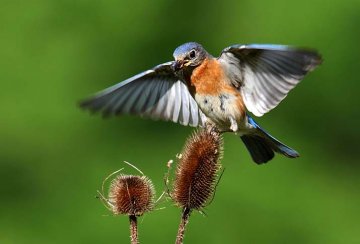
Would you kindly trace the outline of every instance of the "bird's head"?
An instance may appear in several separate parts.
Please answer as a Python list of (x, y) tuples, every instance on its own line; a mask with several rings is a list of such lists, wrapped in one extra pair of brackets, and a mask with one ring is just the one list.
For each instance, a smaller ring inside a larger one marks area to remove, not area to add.
[(173, 54), (175, 61), (172, 66), (172, 67), (175, 73), (181, 70), (190, 70), (201, 64), (203, 60), (209, 56), (209, 55), (205, 49), (199, 44), (195, 42), (188, 42), (176, 48)]

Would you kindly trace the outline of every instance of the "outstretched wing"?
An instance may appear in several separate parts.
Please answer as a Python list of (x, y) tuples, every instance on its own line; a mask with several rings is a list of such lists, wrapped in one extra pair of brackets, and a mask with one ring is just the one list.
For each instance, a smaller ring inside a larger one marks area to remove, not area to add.
[(149, 70), (143, 72), (100, 92), (94, 96), (81, 102), (80, 106), (95, 112), (101, 112), (104, 116), (130, 114), (138, 115), (155, 119), (170, 120), (174, 122), (178, 122), (183, 125), (198, 126), (202, 126), (206, 120), (206, 116), (200, 110), (196, 102), (190, 94), (186, 85), (176, 78), (171, 68), (172, 61), (159, 65)]
[(295, 87), (304, 77), (308, 72), (312, 71), (315, 67), (321, 63), (321, 57), (316, 51), (305, 49), (299, 49), (287, 46), (277, 45), (261, 45), (253, 44), (251, 45), (237, 45), (231, 46), (223, 50), (218, 60), (224, 67), (233, 85), (238, 88), (242, 95), (245, 104), (248, 110), (257, 116), (261, 116), (275, 107), (285, 98), (289, 91)]

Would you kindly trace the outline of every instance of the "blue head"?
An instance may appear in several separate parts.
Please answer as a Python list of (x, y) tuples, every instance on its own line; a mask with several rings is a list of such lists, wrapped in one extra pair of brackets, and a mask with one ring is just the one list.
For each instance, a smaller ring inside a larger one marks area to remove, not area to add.
[(209, 56), (209, 55), (205, 49), (199, 44), (195, 42), (188, 42), (176, 48), (173, 54), (175, 61), (173, 67), (174, 71), (178, 71), (182, 69), (190, 68), (192, 67), (193, 68), (201, 64), (204, 59)]

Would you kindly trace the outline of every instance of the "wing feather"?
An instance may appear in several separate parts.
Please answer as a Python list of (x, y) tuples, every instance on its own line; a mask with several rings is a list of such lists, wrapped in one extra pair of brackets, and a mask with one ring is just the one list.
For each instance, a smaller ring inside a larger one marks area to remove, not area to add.
[(174, 97), (178, 99), (175, 99), (174, 98), (173, 113), (172, 120), (173, 122), (177, 122), (178, 121), (181, 105), (181, 99), (179, 99), (177, 98), (181, 98), (181, 90), (180, 83), (178, 82), (176, 82), (173, 89), (175, 94), (174, 93)]
[(227, 71), (230, 78), (230, 82), (239, 90), (243, 97), (245, 105), (250, 112), (257, 116), (261, 116), (275, 107), (287, 96), (288, 92), (292, 89), (303, 79), (306, 74), (316, 68), (322, 61), (320, 56), (316, 51), (305, 49), (299, 49), (281, 45), (263, 45), (254, 44), (250, 45), (236, 45), (225, 48), (218, 59)]
[(193, 97), (190, 94), (186, 85), (176, 77), (171, 68), (172, 61), (157, 66), (150, 70), (143, 72), (100, 92), (94, 96), (81, 102), (80, 106), (95, 112), (101, 112), (104, 116), (115, 115), (132, 114), (158, 119), (168, 120), (179, 123), (183, 125), (198, 126), (203, 126), (207, 117), (202, 113)]

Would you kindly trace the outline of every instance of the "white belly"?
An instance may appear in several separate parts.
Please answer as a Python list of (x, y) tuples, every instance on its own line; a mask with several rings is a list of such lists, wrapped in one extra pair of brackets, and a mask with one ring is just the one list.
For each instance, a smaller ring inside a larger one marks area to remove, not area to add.
[(245, 129), (247, 123), (245, 117), (245, 111), (241, 111), (238, 106), (237, 97), (231, 94), (222, 94), (218, 96), (208, 95), (202, 95), (196, 94), (195, 99), (203, 113), (209, 118), (221, 129), (225, 131), (230, 131), (228, 130), (239, 132), (243, 129)]

